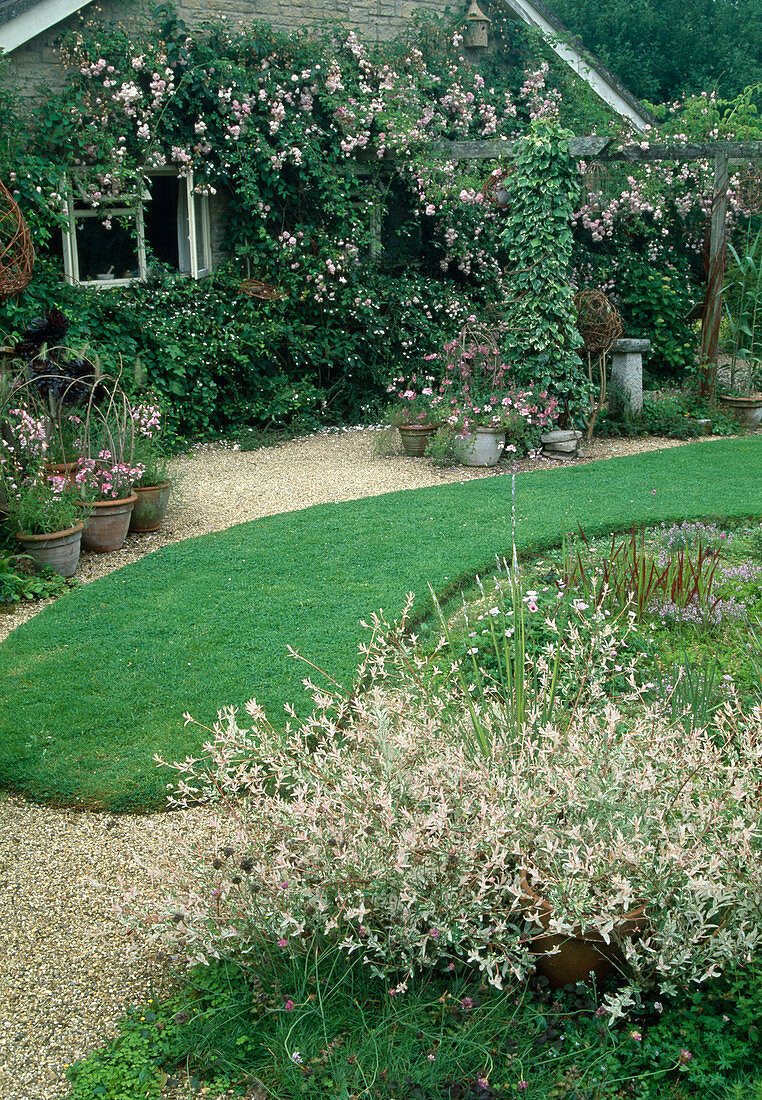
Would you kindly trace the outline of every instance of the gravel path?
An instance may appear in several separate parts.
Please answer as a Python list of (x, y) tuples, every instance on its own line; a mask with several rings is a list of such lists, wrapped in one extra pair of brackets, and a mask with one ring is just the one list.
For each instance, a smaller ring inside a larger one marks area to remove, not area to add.
[[(166, 987), (170, 977), (168, 961), (138, 937), (125, 931), (109, 913), (109, 903), (123, 882), (125, 888), (142, 883), (143, 868), (177, 846), (178, 840), (209, 842), (209, 826), (200, 810), (182, 814), (120, 817), (39, 807), (0, 793), (0, 888), (3, 892), (0, 952), (4, 960), (0, 985), (0, 1097), (4, 1100), (60, 1100), (68, 1094), (64, 1068), (116, 1033), (115, 1024), (126, 1006)], [(368, 428), (319, 433), (258, 451), (244, 452), (208, 444), (175, 461), (172, 473), (178, 481), (164, 530), (156, 535), (130, 536), (121, 552), (103, 555), (84, 554), (77, 575), (86, 583), (169, 543), (274, 513), (389, 492), (557, 465), (529, 459), (493, 470), (437, 469), (426, 459), (407, 459), (396, 452), (396, 435)], [(679, 444), (662, 439), (596, 441), (586, 449), (586, 461)], [(0, 617), (0, 639), (39, 610), (39, 603)], [(167, 1098), (188, 1095), (167, 1090)]]

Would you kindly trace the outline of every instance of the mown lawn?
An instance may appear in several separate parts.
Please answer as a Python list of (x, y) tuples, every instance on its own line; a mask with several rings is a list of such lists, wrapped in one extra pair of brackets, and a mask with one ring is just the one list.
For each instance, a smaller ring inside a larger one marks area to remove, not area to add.
[[(162, 806), (168, 774), (154, 766), (153, 753), (177, 759), (199, 748), (200, 731), (183, 723), (184, 712), (211, 723), (219, 708), (256, 697), (278, 723), (284, 704), (304, 699), (300, 682), (309, 670), (286, 656), (289, 644), (343, 683), (350, 681), (363, 631), (360, 621), (380, 606), (393, 617), (410, 590), (420, 594), (420, 614), (425, 614), (427, 582), (445, 594), (511, 549), (511, 478), (495, 477), (465, 483), (398, 493), (273, 516), (171, 546), (63, 597), (0, 644), (0, 785), (35, 799), (116, 810), (146, 810)], [(729, 519), (762, 515), (762, 435), (717, 442), (707, 442), (582, 466), (538, 471), (516, 477), (516, 542), (520, 552), (544, 548), (580, 524), (591, 535), (647, 523), (698, 518)]]

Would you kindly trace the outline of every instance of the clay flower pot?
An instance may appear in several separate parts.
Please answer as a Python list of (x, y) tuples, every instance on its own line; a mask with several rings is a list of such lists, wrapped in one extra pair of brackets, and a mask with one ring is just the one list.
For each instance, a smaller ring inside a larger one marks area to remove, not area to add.
[[(625, 938), (634, 938), (646, 928), (647, 920), (644, 905), (623, 915), (617, 923), (608, 944), (596, 930), (583, 931), (576, 927), (569, 936), (558, 933), (540, 934), (531, 938), (529, 949), (536, 958), (536, 969), (548, 979), (552, 989), (590, 980), (591, 974), (597, 983), (624, 967), (624, 956), (618, 942)], [(523, 894), (522, 909), (545, 929), (549, 927), (552, 915), (552, 908), (549, 902), (535, 893), (526, 878), (522, 877), (521, 885)]]
[(76, 484), (76, 475), (79, 468), (80, 460), (77, 458), (58, 463), (47, 463), (45, 467), (46, 473), (52, 476), (65, 477), (71, 486)]
[(165, 516), (170, 496), (171, 483), (168, 481), (154, 486), (134, 486), (134, 492), (137, 497), (131, 516), (129, 527), (129, 532), (143, 533), (152, 532), (158, 530)]
[(127, 535), (131, 515), (137, 496), (133, 492), (129, 497), (116, 500), (102, 500), (89, 502), (85, 505), (89, 513), (82, 536), (82, 544), (85, 549), (100, 553), (121, 549)]
[(429, 441), (438, 429), (439, 425), (430, 423), (417, 423), (415, 424), (402, 424), (398, 426), (404, 453), (411, 457), (419, 457), (423, 456)]
[(22, 547), (22, 552), (33, 558), (37, 564), (49, 567), (62, 576), (67, 578), (74, 575), (79, 559), (84, 523), (79, 523), (75, 527), (59, 532), (44, 534), (30, 534), (20, 533), (16, 536)]

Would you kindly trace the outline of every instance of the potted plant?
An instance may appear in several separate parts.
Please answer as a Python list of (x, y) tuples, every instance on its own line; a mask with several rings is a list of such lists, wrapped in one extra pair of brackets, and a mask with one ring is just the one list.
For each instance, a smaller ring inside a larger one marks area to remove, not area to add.
[(47, 422), (50, 472), (72, 476), (83, 449), (84, 420), (77, 413), (77, 408), (88, 403), (98, 386), (96, 366), (86, 357), (63, 344), (68, 331), (68, 322), (61, 310), (51, 309), (44, 316), (36, 318), (29, 324), (13, 350), (20, 382), (30, 399), (34, 396)]
[(519, 390), (510, 385), (500, 393), (480, 394), (472, 387), (451, 400), (451, 412), (446, 421), (452, 433), (452, 448), (457, 459), (467, 466), (495, 466), (505, 451), (522, 454), (528, 450), (533, 429), (544, 429), (552, 422), (558, 411), (558, 401), (544, 391), (538, 394), (530, 390)]
[(86, 549), (101, 553), (119, 549), (123, 544), (128, 532), (131, 514), (137, 497), (133, 490), (133, 483), (143, 475), (143, 467), (119, 459), (105, 447), (96, 457), (82, 459), (75, 477), (75, 483), (82, 501), (87, 505), (89, 514), (82, 536), (82, 544)]
[(83, 449), (82, 431), (83, 419), (73, 411), (67, 411), (63, 408), (59, 412), (59, 416), (51, 423), (47, 458), (48, 472), (61, 476), (67, 476), (74, 484), (74, 478)]
[(15, 484), (6, 480), (7, 499), (4, 507), (23, 552), (33, 558), (37, 564), (51, 568), (65, 578), (75, 574), (80, 554), (81, 538), (84, 525), (82, 517), (82, 505), (77, 491), (67, 478), (47, 475), (41, 468), (34, 477)]
[(762, 392), (756, 390), (747, 392), (734, 388), (729, 388), (727, 392), (718, 395), (718, 401), (720, 405), (732, 411), (742, 426), (750, 430), (755, 430), (762, 421)]
[(89, 513), (82, 539), (84, 548), (100, 553), (120, 549), (126, 537), (133, 508), (137, 498), (132, 486), (143, 475), (144, 467), (133, 459), (135, 427), (130, 403), (116, 380), (100, 378), (92, 387), (84, 413), (83, 437), (85, 453), (75, 477), (82, 499), (88, 506)]
[[(393, 398), (389, 413), (390, 423), (398, 428), (405, 454), (418, 457), (424, 454), (429, 441), (438, 428), (442, 420), (444, 398), (440, 384), (431, 374), (413, 374), (408, 377), (394, 378), (387, 391)], [(436, 359), (436, 354), (425, 358), (429, 360)]]
[(132, 408), (132, 417), (135, 428), (133, 451), (133, 465), (143, 467), (142, 474), (132, 487), (137, 497), (131, 516), (129, 530), (138, 533), (150, 532), (158, 530), (165, 516), (171, 491), (171, 483), (168, 476), (169, 461), (163, 449), (161, 441), (162, 420), (160, 407), (152, 402), (144, 402)]
[(470, 319), (457, 338), (444, 346), (444, 379), (441, 385), (447, 434), (444, 445), (448, 446), (458, 461), (471, 466), (495, 466), (506, 448), (506, 437), (509, 429), (513, 438), (507, 444), (513, 452), (525, 448), (528, 426), (546, 427), (557, 414), (558, 402), (545, 392), (537, 394), (530, 390), (518, 390), (510, 379), (510, 366), (503, 361), (495, 331)]
[(725, 301), (730, 327), (730, 339), (729, 384), (718, 397), (719, 403), (732, 411), (743, 426), (754, 431), (762, 421), (762, 347), (756, 334), (758, 318), (762, 307), (762, 257), (759, 252), (762, 245), (762, 230), (752, 242), (747, 238), (745, 255), (741, 256), (732, 245), (727, 246), (737, 268), (737, 277), (726, 289)]

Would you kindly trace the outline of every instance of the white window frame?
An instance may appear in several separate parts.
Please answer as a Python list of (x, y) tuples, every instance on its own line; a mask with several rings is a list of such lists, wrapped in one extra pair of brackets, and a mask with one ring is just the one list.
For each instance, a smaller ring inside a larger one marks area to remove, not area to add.
[[(72, 177), (67, 178), (64, 189), (66, 204), (66, 227), (62, 230), (63, 246), (64, 278), (72, 285), (105, 288), (131, 285), (133, 282), (145, 280), (149, 272), (146, 250), (144, 212), (144, 203), (152, 201), (149, 186), (151, 177), (171, 175), (179, 180), (185, 178), (185, 189), (179, 188), (178, 214), (182, 214), (188, 233), (183, 237), (178, 224), (178, 250), (181, 267), (187, 267), (178, 273), (198, 281), (212, 272), (211, 233), (208, 196), (195, 194), (192, 170), (182, 177), (171, 171), (156, 171), (145, 177), (146, 183), (141, 192), (124, 195), (112, 200), (101, 198), (96, 206), (91, 198), (80, 189), (75, 194), (75, 183)], [(81, 280), (76, 234), (77, 220), (84, 218), (104, 218), (123, 217), (134, 219), (136, 231), (136, 245), (138, 276), (103, 280)], [(198, 224), (202, 235), (199, 241)]]

